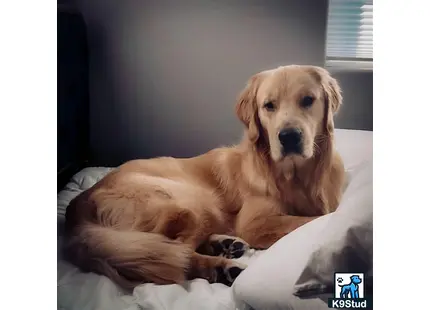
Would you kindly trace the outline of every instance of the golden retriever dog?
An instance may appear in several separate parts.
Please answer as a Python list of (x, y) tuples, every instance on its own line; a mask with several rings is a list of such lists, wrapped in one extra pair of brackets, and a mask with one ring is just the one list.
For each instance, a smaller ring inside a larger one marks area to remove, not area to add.
[(246, 266), (233, 259), (241, 256), (248, 248), (265, 249), (287, 234), (318, 217), (335, 210), (341, 199), (344, 168), (340, 157), (334, 148), (333, 134), (334, 130), (333, 116), (343, 101), (337, 81), (320, 67), (291, 65), (261, 72), (251, 77), (238, 99), (236, 106), (236, 114), (246, 127), (244, 138), (237, 146), (217, 148), (197, 157), (180, 159), (167, 157), (130, 161), (113, 170), (94, 186), (76, 197), (69, 205), (66, 215), (66, 231), (68, 239), (65, 249), (70, 261), (85, 271), (90, 271), (105, 275), (124, 288), (131, 288), (145, 282), (160, 284), (180, 283), (188, 279), (201, 278), (230, 285)]

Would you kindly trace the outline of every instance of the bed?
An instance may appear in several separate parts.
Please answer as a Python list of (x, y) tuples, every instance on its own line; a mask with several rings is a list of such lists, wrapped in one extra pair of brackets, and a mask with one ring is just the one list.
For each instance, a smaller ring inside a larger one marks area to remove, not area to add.
[[(63, 239), (63, 229), (65, 212), (70, 200), (82, 191), (92, 186), (113, 168), (105, 167), (86, 167), (72, 176), (67, 183), (58, 193), (57, 199), (58, 241), (57, 293), (58, 301), (58, 309), (71, 310), (101, 309), (105, 310), (116, 309), (213, 309), (242, 309), (259, 308), (272, 309), (276, 308), (305, 309), (310, 307), (323, 309), (327, 308), (326, 304), (317, 298), (300, 300), (292, 294), (290, 299), (297, 299), (293, 306), (284, 306), (278, 303), (275, 307), (258, 304), (250, 297), (244, 296), (237, 292), (247, 292), (239, 287), (228, 287), (222, 284), (209, 284), (206, 280), (198, 279), (186, 283), (182, 285), (168, 285), (162, 286), (151, 284), (143, 284), (135, 288), (132, 294), (126, 294), (106, 277), (91, 273), (83, 273), (76, 267), (65, 261), (60, 250)], [(373, 133), (368, 131), (336, 129), (335, 134), (336, 146), (344, 160), (349, 182), (352, 174), (363, 162), (371, 161), (372, 155)], [(250, 270), (257, 261), (262, 265), (266, 255), (265, 251), (257, 251), (251, 250), (238, 260), (248, 264)], [(247, 277), (248, 268), (239, 276), (238, 280)], [(307, 230), (312, 230), (312, 225), (317, 226), (311, 222), (303, 227), (309, 226)], [(294, 238), (300, 234), (292, 234), (283, 238)], [(289, 268), (285, 264), (282, 268)]]

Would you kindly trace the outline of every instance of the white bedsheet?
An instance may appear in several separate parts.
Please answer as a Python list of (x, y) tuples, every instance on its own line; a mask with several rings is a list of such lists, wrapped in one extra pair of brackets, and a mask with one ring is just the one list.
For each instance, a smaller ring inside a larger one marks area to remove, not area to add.
[[(135, 288), (132, 295), (126, 295), (108, 278), (91, 273), (81, 273), (79, 269), (63, 260), (60, 253), (65, 210), (70, 201), (80, 192), (90, 187), (103, 177), (111, 168), (94, 167), (84, 169), (75, 175), (66, 186), (58, 195), (58, 208), (57, 212), (58, 224), (58, 265), (57, 270), (58, 276), (57, 291), (58, 309), (67, 310), (87, 310), (98, 309), (102, 310), (137, 309), (166, 309), (170, 310), (231, 309), (245, 309), (244, 305), (239, 307), (234, 302), (232, 289), (222, 284), (209, 284), (206, 280), (198, 279), (191, 281), (183, 285), (170, 285), (160, 286), (152, 284), (143, 284)], [(347, 171), (360, 163), (363, 159), (372, 156), (372, 132), (345, 130), (336, 130), (336, 145), (344, 160)], [(250, 265), (259, 256), (265, 252), (251, 250), (238, 260)]]

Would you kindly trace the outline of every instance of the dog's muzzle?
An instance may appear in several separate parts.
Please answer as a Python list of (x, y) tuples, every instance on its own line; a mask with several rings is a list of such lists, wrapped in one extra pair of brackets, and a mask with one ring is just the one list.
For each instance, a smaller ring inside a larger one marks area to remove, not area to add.
[(298, 128), (288, 128), (281, 130), (278, 135), (279, 140), (282, 146), (282, 151), (284, 156), (286, 156), (292, 154), (302, 154), (303, 152), (303, 144), (302, 131)]

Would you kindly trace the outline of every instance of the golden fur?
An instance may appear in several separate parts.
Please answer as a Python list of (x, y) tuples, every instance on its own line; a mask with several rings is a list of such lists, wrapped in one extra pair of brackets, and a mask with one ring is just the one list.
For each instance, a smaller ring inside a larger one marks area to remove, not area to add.
[[(179, 283), (189, 278), (201, 277), (216, 282), (216, 268), (245, 267), (231, 259), (197, 253), (196, 249), (218, 234), (238, 236), (253, 248), (267, 248), (286, 234), (317, 217), (333, 211), (337, 208), (341, 196), (344, 173), (343, 163), (333, 146), (333, 116), (340, 106), (342, 99), (338, 84), (324, 69), (312, 66), (285, 66), (259, 73), (252, 77), (239, 97), (236, 107), (237, 116), (246, 125), (246, 133), (241, 143), (235, 146), (218, 148), (194, 158), (178, 159), (166, 157), (130, 161), (117, 168), (94, 186), (76, 197), (68, 207), (66, 217), (66, 228), (69, 239), (66, 248), (70, 260), (85, 270), (97, 272), (106, 275), (124, 287), (131, 287), (143, 282), (153, 282), (158, 284)], [(303, 155), (283, 156), (277, 134), (280, 129), (292, 126), (300, 128), (303, 133)], [(304, 109), (299, 103), (303, 96), (311, 96), (316, 99), (310, 108)], [(267, 111), (263, 105), (269, 100), (275, 104), (275, 111)]]

